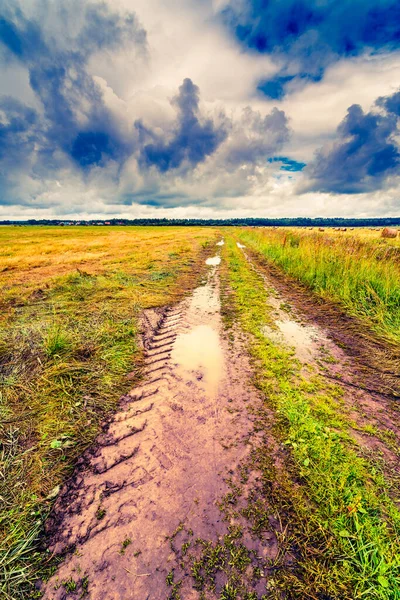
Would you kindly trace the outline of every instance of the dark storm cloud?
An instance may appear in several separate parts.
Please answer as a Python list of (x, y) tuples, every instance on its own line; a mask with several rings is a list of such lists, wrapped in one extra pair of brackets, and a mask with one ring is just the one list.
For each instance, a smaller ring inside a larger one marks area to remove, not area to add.
[(349, 108), (346, 116), (337, 129), (337, 139), (334, 144), (323, 148), (317, 152), (314, 160), (307, 168), (306, 173), (312, 181), (311, 188), (316, 191), (347, 193), (367, 192), (379, 189), (383, 186), (387, 177), (400, 174), (400, 156), (399, 147), (395, 137), (398, 133), (399, 101), (400, 96), (398, 92), (390, 96), (379, 98), (376, 102), (373, 110), (365, 113), (359, 105), (353, 105)]
[(397, 49), (400, 45), (400, 3), (395, 0), (301, 0), (232, 0), (222, 13), (223, 20), (243, 45), (261, 53), (273, 54), (281, 59), (284, 65), (281, 73), (274, 79), (262, 82), (259, 90), (272, 98), (279, 98), (283, 96), (286, 85), (294, 75), (315, 81), (321, 78), (326, 67), (338, 58), (357, 56), (368, 50), (376, 51)]
[[(174, 98), (173, 103), (177, 110), (177, 119), (174, 132), (170, 139), (166, 140), (148, 131), (147, 135), (152, 138), (151, 143), (145, 144), (141, 154), (141, 163), (148, 167), (154, 165), (159, 171), (163, 172), (180, 167), (183, 163), (193, 167), (203, 161), (208, 155), (212, 154), (226, 137), (226, 130), (222, 127), (217, 127), (211, 119), (203, 118), (199, 109), (199, 88), (187, 77), (179, 89), (179, 94)], [(139, 121), (136, 126), (142, 134), (147, 132)]]
[[(100, 50), (114, 50), (129, 42), (145, 45), (145, 34), (132, 14), (120, 15), (111, 11), (105, 4), (82, 2), (57, 7), (57, 17), (65, 26), (65, 38), (61, 41), (37, 21), (27, 17), (20, 6), (14, 2), (6, 4), (0, 17), (0, 42), (5, 50), (6, 61), (16, 60), (27, 68), (31, 87), (40, 102), (42, 110), (31, 119), (31, 127), (37, 127), (40, 119), (41, 137), (37, 157), (46, 156), (46, 160), (51, 167), (51, 154), (61, 149), (83, 168), (109, 158), (122, 159), (127, 151), (116, 132), (113, 120), (104, 104), (101, 91), (87, 71), (87, 62), (94, 53)], [(21, 127), (24, 123), (24, 111), (20, 108)], [(21, 152), (26, 151), (26, 142), (21, 147)], [(39, 164), (38, 169), (42, 171), (45, 166)], [(8, 109), (4, 108), (7, 119)], [(71, 31), (67, 30), (72, 23)]]
[(38, 139), (36, 128), (37, 119), (35, 111), (25, 106), (21, 102), (9, 97), (0, 98), (0, 159), (2, 168), (13, 169), (17, 168), (21, 163), (23, 164), (33, 151), (35, 143)]

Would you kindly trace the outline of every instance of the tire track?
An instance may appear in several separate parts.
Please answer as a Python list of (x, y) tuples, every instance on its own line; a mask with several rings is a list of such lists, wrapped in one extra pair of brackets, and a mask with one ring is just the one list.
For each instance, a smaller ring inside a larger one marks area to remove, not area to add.
[[(226, 532), (217, 503), (228, 490), (226, 481), (233, 469), (248, 453), (248, 437), (253, 417), (249, 416), (248, 400), (259, 401), (258, 395), (250, 386), (250, 370), (239, 346), (234, 349), (223, 339), (220, 310), (218, 268), (211, 267), (206, 284), (195, 290), (190, 298), (163, 311), (146, 312), (143, 321), (144, 329), (152, 333), (144, 339), (145, 358), (145, 380), (121, 399), (119, 411), (98, 437), (96, 445), (83, 456), (77, 471), (61, 492), (47, 525), (52, 553), (66, 554), (65, 560), (44, 588), (44, 599), (59, 600), (67, 597), (65, 582), (73, 579), (77, 588), (68, 594), (68, 598), (79, 598), (85, 586), (89, 598), (95, 600), (140, 599), (165, 600), (169, 594), (165, 578), (171, 567), (171, 551), (168, 538), (188, 516), (197, 536), (215, 539)], [(185, 598), (199, 598), (198, 593), (189, 586)]]

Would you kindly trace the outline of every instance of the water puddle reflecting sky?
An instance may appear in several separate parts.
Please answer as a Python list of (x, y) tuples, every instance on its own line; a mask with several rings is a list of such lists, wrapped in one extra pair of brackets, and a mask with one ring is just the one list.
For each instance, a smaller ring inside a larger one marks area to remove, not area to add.
[(207, 266), (215, 266), (219, 265), (221, 261), (221, 257), (219, 256), (215, 256), (209, 258), (205, 261)]
[(179, 335), (176, 341), (172, 356), (171, 358), (178, 367), (189, 373), (196, 371), (199, 373), (198, 378), (202, 380), (206, 391), (208, 395), (216, 394), (221, 377), (223, 366), (223, 355), (218, 332), (210, 326), (206, 325), (199, 325), (191, 330), (190, 332)]

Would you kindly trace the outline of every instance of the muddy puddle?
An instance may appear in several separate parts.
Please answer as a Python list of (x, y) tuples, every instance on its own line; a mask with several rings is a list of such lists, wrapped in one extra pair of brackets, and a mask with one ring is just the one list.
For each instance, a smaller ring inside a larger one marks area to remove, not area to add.
[(277, 328), (277, 330), (267, 326), (263, 327), (263, 333), (272, 341), (280, 343), (292, 349), (299, 360), (307, 362), (310, 359), (316, 359), (320, 355), (321, 344), (327, 341), (323, 334), (314, 327), (305, 325), (293, 320), (288, 319), (284, 320), (276, 319), (274, 322)]
[(322, 328), (307, 321), (295, 308), (274, 286), (272, 281), (267, 275), (256, 268), (249, 257), (243, 245), (237, 242), (237, 246), (241, 249), (252, 268), (263, 278), (268, 294), (268, 304), (272, 307), (273, 326), (264, 326), (263, 333), (272, 341), (280, 344), (292, 350), (296, 358), (306, 365), (320, 363), (321, 359), (325, 362), (328, 357), (345, 361), (345, 356), (341, 349), (330, 339)]
[[(188, 377), (194, 373), (197, 380), (207, 395), (215, 395), (218, 390), (218, 385), (222, 376), (224, 365), (224, 361), (218, 326), (207, 324), (201, 324), (194, 327), (189, 323), (182, 332), (177, 335), (171, 356), (171, 360), (177, 372), (183, 377)], [(219, 255), (206, 260), (206, 265), (214, 267), (208, 274), (206, 284), (194, 290), (187, 309), (189, 314), (200, 312), (210, 320), (210, 317), (218, 315), (220, 311), (220, 303), (219, 294), (216, 288), (216, 266), (222, 261)], [(221, 245), (224, 243), (222, 239), (217, 245)]]
[(221, 378), (223, 363), (223, 357), (218, 334), (213, 328), (207, 325), (200, 325), (187, 333), (178, 335), (171, 357), (172, 362), (176, 368), (189, 374), (195, 372), (198, 381), (203, 381), (205, 392), (209, 395), (215, 394), (218, 389), (218, 384)]
[(218, 266), (221, 262), (221, 257), (217, 255), (216, 256), (206, 259), (206, 265), (211, 266)]
[(315, 361), (321, 358), (321, 348), (325, 348), (324, 353), (328, 345), (333, 350), (333, 344), (327, 337), (323, 330), (302, 320), (298, 314), (287, 300), (281, 296), (268, 279), (263, 275), (264, 281), (266, 282), (269, 293), (268, 302), (273, 309), (272, 314), (274, 321), (274, 327), (265, 326), (263, 329), (264, 334), (273, 341), (281, 344), (293, 350), (296, 357), (302, 362)]

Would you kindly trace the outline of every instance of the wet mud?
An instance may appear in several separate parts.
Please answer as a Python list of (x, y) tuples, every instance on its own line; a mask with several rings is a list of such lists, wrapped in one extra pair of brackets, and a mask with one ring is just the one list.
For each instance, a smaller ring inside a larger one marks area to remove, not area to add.
[[(233, 470), (249, 452), (248, 437), (252, 429), (252, 417), (245, 405), (261, 403), (257, 393), (250, 385), (251, 371), (240, 346), (230, 347), (223, 335), (220, 312), (218, 268), (211, 265), (205, 284), (197, 288), (190, 298), (165, 311), (147, 311), (144, 320), (146, 356), (145, 381), (121, 400), (120, 410), (105, 427), (96, 444), (82, 459), (77, 471), (61, 492), (47, 525), (52, 553), (65, 554), (65, 559), (44, 588), (44, 599), (79, 598), (83, 592), (95, 600), (140, 599), (164, 600), (170, 596), (166, 580), (175, 559), (169, 540), (181, 523), (188, 521), (196, 537), (218, 540), (228, 531), (217, 502), (230, 490), (226, 482)], [(181, 598), (200, 598), (189, 581), (181, 588)]]

